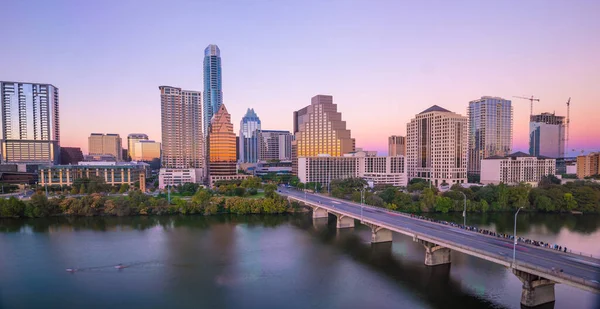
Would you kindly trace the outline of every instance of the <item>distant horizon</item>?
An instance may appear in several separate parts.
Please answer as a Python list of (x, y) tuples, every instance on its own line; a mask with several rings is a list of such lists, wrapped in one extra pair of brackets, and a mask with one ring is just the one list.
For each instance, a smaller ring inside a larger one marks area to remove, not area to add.
[[(292, 113), (310, 104), (310, 98), (318, 94), (331, 94), (358, 147), (387, 155), (387, 138), (392, 135), (406, 136), (406, 125), (415, 115), (435, 104), (466, 117), (468, 102), (484, 96), (502, 97), (513, 102), (513, 151), (528, 152), (529, 102), (513, 96), (537, 97), (541, 102), (534, 102), (534, 114), (549, 112), (566, 117), (566, 101), (571, 97), (569, 156), (600, 150), (600, 131), (595, 119), (600, 112), (600, 92), (596, 90), (600, 75), (600, 41), (594, 39), (600, 31), (600, 21), (593, 13), (600, 11), (600, 2), (565, 3), (537, 0), (527, 1), (480, 2), (476, 1), (412, 3), (393, 2), (375, 6), (366, 1), (348, 3), (344, 1), (289, 3), (251, 3), (236, 1), (220, 4), (220, 9), (200, 19), (197, 13), (203, 11), (203, 3), (174, 1), (168, 5), (177, 8), (179, 18), (173, 19), (158, 5), (138, 5), (134, 2), (114, 3), (84, 3), (66, 0), (49, 3), (44, 1), (10, 2), (2, 6), (9, 13), (0, 23), (12, 35), (4, 37), (0, 66), (0, 80), (52, 84), (59, 89), (61, 147), (79, 147), (87, 154), (87, 137), (92, 133), (117, 133), (124, 139), (132, 132), (146, 133), (152, 141), (162, 142), (159, 85), (166, 85), (204, 93), (202, 69), (204, 50), (210, 43), (218, 45), (221, 52), (223, 76), (223, 101), (231, 114), (235, 132), (239, 134), (239, 123), (248, 108), (254, 108), (265, 129), (292, 131)], [(209, 24), (212, 31), (202, 31)]]

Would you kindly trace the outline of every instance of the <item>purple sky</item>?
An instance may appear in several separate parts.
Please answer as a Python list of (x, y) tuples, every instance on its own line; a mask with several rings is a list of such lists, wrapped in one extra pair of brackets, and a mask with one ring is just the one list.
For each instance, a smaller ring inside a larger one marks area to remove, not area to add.
[[(81, 146), (86, 152), (90, 132), (119, 133), (123, 137), (135, 132), (145, 133), (160, 142), (160, 109), (159, 84), (203, 91), (203, 49), (210, 43), (218, 44), (222, 54), (224, 100), (237, 130), (246, 108), (253, 107), (261, 119), (264, 129), (292, 129), (292, 112), (309, 104), (315, 94), (332, 94), (359, 147), (387, 152), (387, 135), (406, 133), (406, 123), (417, 113), (434, 104), (465, 115), (468, 102), (483, 95), (505, 97), (534, 95), (542, 99), (534, 108), (534, 112), (551, 111), (566, 116), (566, 100), (572, 96), (570, 149), (600, 150), (600, 17), (600, 1), (479, 1), (222, 1), (3, 1), (0, 23), (3, 35), (0, 51), (0, 80), (52, 83), (60, 88), (61, 146)], [(528, 101), (514, 99), (514, 150), (527, 150)]]

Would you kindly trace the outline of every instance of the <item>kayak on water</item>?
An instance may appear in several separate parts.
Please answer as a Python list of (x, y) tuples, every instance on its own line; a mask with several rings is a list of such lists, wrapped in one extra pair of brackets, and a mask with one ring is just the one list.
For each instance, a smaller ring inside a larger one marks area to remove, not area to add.
[(117, 265), (113, 267), (117, 269), (122, 269), (127, 267), (127, 266), (120, 264)]
[(78, 269), (68, 268), (65, 270), (68, 272), (76, 272), (77, 270)]

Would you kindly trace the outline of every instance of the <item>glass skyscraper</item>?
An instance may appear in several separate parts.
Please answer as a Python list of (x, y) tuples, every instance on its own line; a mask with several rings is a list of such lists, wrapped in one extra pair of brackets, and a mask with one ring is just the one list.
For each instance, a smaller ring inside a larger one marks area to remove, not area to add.
[(248, 109), (247, 112), (240, 122), (239, 145), (239, 161), (246, 163), (254, 163), (258, 161), (260, 157), (261, 143), (261, 121), (253, 109)]
[(553, 113), (546, 113), (530, 116), (530, 133), (529, 154), (537, 157), (542, 156), (553, 158), (563, 158), (565, 153), (565, 116), (557, 116)]
[(0, 114), (1, 118), (0, 135), (0, 162), (5, 163), (58, 163), (60, 150), (59, 145), (60, 140), (59, 119), (59, 101), (58, 88), (49, 84), (42, 84), (0, 81)]
[(218, 111), (223, 102), (222, 86), (221, 63), (220, 50), (217, 45), (211, 44), (204, 51), (205, 56), (204, 59), (204, 84), (203, 117), (204, 115), (203, 124), (203, 131), (205, 135), (208, 134), (208, 127), (214, 114)]
[(469, 122), (469, 140), (468, 163), (468, 173), (471, 175), (480, 175), (481, 169), (481, 160), (493, 156), (500, 156), (504, 157), (510, 153), (512, 149), (513, 129), (513, 113), (511, 101), (497, 97), (484, 96), (479, 99), (469, 102), (468, 112)]

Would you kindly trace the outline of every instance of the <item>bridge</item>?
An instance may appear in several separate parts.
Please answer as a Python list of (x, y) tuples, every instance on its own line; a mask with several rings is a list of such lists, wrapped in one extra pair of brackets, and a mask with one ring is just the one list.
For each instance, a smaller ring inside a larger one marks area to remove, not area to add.
[(555, 301), (554, 285), (558, 283), (564, 284), (595, 293), (600, 293), (600, 260), (594, 257), (562, 252), (556, 250), (520, 243), (516, 247), (516, 254), (513, 263), (513, 241), (413, 217), (406, 214), (329, 197), (280, 187), (278, 190), (281, 195), (312, 208), (313, 219), (326, 218), (331, 214), (337, 217), (336, 227), (340, 229), (353, 228), (356, 220), (372, 229), (371, 243), (392, 242), (392, 232), (406, 235), (424, 246), (425, 252), (424, 265), (433, 266), (451, 263), (451, 251), (453, 250), (499, 264), (511, 269), (513, 274), (517, 276), (523, 284), (522, 289), (521, 304), (527, 307), (534, 307)]

